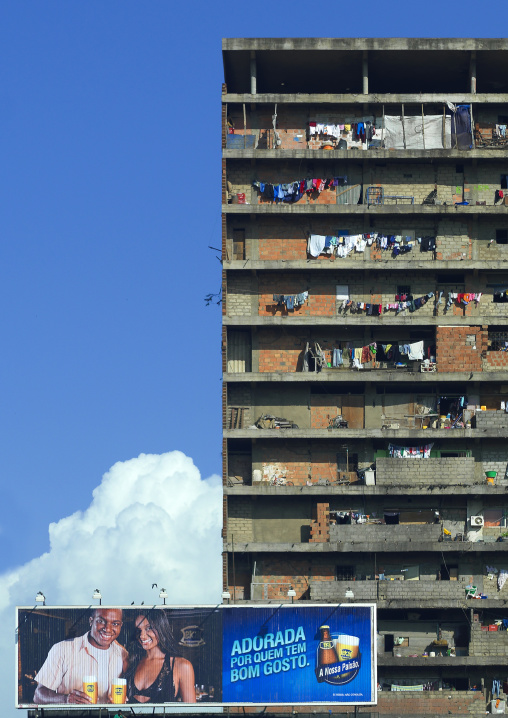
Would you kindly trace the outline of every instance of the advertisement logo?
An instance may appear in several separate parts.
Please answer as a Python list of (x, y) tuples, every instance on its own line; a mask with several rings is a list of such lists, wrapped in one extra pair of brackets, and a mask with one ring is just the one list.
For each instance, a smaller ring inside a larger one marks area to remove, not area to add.
[(319, 628), (320, 638), (316, 655), (316, 678), (319, 683), (324, 682), (333, 685), (343, 685), (352, 681), (358, 674), (361, 664), (361, 655), (359, 649), (359, 637), (336, 633), (330, 634), (330, 626), (324, 625)]

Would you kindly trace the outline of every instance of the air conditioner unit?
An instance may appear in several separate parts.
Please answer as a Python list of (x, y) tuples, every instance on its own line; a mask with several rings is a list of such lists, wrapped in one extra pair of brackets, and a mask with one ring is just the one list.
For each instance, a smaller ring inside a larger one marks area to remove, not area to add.
[(483, 516), (477, 515), (470, 517), (470, 523), (472, 527), (482, 527), (484, 524), (484, 520)]

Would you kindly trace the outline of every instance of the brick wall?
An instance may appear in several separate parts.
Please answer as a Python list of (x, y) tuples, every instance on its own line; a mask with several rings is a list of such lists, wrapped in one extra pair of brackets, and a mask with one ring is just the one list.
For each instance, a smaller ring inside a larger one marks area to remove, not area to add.
[[(335, 438), (330, 440), (318, 441), (309, 440), (296, 442), (292, 442), (279, 439), (275, 442), (271, 440), (257, 440), (253, 447), (253, 468), (260, 468), (265, 474), (265, 468), (275, 463), (279, 463), (283, 467), (285, 477), (297, 486), (305, 485), (308, 480), (315, 485), (321, 480), (333, 481), (337, 479), (337, 453), (342, 451)], [(360, 469), (370, 465), (372, 461), (372, 448), (364, 442), (349, 443), (350, 456), (357, 453)]]
[(418, 487), (434, 485), (471, 485), (475, 483), (475, 460), (472, 456), (462, 458), (430, 458), (421, 460), (390, 458), (377, 458), (376, 463), (376, 484), (382, 486), (393, 485)]
[(230, 543), (232, 538), (236, 542), (246, 542), (253, 541), (252, 501), (248, 497), (244, 498), (236, 496), (234, 501), (228, 501), (228, 508), (227, 535), (227, 539)]
[(278, 328), (274, 331), (271, 329), (264, 329), (260, 328), (257, 335), (259, 357), (258, 372), (294, 372), (301, 368), (301, 363), (302, 353), (306, 345), (306, 337), (307, 333), (304, 328), (300, 334), (290, 333), (286, 330), (282, 331)]
[(231, 407), (243, 408), (243, 422), (241, 426), (239, 424), (236, 428), (247, 428), (253, 423), (252, 408), (252, 393), (250, 385), (232, 383), (227, 385), (227, 403), (226, 422), (223, 428), (235, 428), (231, 426), (232, 412)]
[(339, 525), (331, 524), (330, 529), (330, 542), (344, 542), (365, 543), (378, 542), (380, 551), (382, 545), (386, 543), (390, 545), (396, 542), (423, 542), (438, 541), (441, 536), (441, 528), (440, 524), (418, 525), (368, 525), (364, 524), (354, 525)]
[(257, 284), (250, 275), (238, 272), (231, 272), (228, 274), (227, 301), (227, 316), (250, 316), (252, 312), (253, 297), (257, 294)]
[[(482, 352), (487, 351), (487, 329), (482, 327), (457, 327), (437, 326), (436, 331), (436, 356), (438, 372), (451, 372), (482, 371)], [(467, 345), (465, 340), (472, 335), (475, 335), (475, 345)]]
[(288, 558), (282, 557), (258, 558), (257, 567), (256, 582), (269, 584), (269, 588), (266, 594), (266, 598), (286, 598), (288, 585), (292, 586), (297, 595), (295, 600), (310, 599), (310, 581), (330, 581), (335, 574), (335, 563), (329, 559), (321, 557), (313, 557), (312, 561), (298, 556)]
[(499, 430), (508, 428), (508, 415), (505, 411), (497, 410), (499, 411), (492, 410), (488, 411), (481, 411), (476, 413), (476, 429), (487, 429), (492, 430), (499, 429)]
[(345, 591), (349, 588), (353, 590), (355, 600), (365, 601), (378, 600), (426, 600), (430, 601), (434, 599), (463, 601), (465, 597), (464, 582), (427, 580), (411, 581), (377, 581), (373, 580), (365, 581), (311, 581), (311, 600), (318, 601), (342, 601), (345, 596)]
[(322, 503), (318, 502), (314, 507), (313, 512), (313, 519), (310, 528), (310, 536), (309, 543), (321, 543), (328, 542), (330, 537), (329, 532), (330, 525), (329, 518), (329, 503)]
[(508, 352), (494, 351), (487, 351), (485, 356), (482, 360), (482, 365), (483, 371), (504, 371), (508, 370)]
[(482, 693), (477, 691), (446, 691), (413, 693), (399, 692), (384, 692), (378, 693), (378, 701), (377, 710), (380, 715), (390, 715), (394, 716), (405, 715), (415, 716), (460, 715), (485, 715), (485, 699)]
[(310, 400), (311, 408), (311, 428), (321, 429), (328, 427), (330, 418), (334, 418), (341, 410), (342, 398), (340, 395), (332, 394), (318, 395), (320, 394), (311, 394)]
[[(347, 284), (351, 301), (383, 305), (383, 315), (373, 320), (382, 325), (385, 315), (392, 319), (398, 317), (394, 309), (385, 310), (386, 305), (395, 302), (398, 287), (403, 283), (400, 274), (388, 271), (382, 275), (371, 274), (367, 279), (351, 274), (346, 278), (338, 272), (336, 277), (318, 272), (274, 272), (260, 273), (257, 278), (250, 275), (232, 272), (228, 276), (227, 316), (249, 316), (256, 311), (257, 304), (259, 316), (335, 316), (339, 314), (349, 317), (351, 312), (341, 310), (342, 300), (336, 301), (336, 284)], [(437, 276), (427, 273), (418, 273), (411, 276), (409, 284), (411, 292), (416, 299), (433, 291), (436, 295), (412, 313), (407, 309), (402, 312), (401, 318), (411, 317), (418, 318), (438, 316), (456, 317), (459, 322), (464, 317), (495, 318), (504, 322), (508, 316), (508, 304), (493, 302), (493, 290), (486, 286), (487, 279), (470, 280), (464, 288), (466, 292), (483, 292), (479, 305), (473, 300), (466, 305), (454, 299), (450, 307), (446, 307), (448, 291), (458, 291), (456, 286), (437, 285)], [(294, 295), (308, 291), (307, 301), (289, 311), (285, 305), (274, 302), (273, 296), (279, 294)], [(458, 330), (448, 326), (442, 336), (454, 334), (453, 341), (462, 341), (461, 337), (474, 333), (468, 326)], [(474, 347), (468, 346), (465, 354), (476, 353), (478, 370), (481, 370), (481, 357)], [(440, 304), (435, 304), (438, 291), (444, 291)], [(367, 322), (372, 321), (364, 311), (358, 316)], [(462, 361), (464, 352), (456, 352), (456, 358)]]
[(475, 656), (503, 656), (508, 658), (508, 633), (506, 630), (500, 631), (482, 631), (480, 624), (473, 623), (471, 627), (471, 637), (469, 650), (469, 654)]

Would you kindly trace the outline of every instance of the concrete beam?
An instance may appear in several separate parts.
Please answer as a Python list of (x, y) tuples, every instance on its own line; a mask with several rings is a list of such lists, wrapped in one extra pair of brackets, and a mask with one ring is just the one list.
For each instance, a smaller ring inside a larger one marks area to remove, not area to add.
[(437, 656), (433, 658), (423, 657), (414, 658), (408, 657), (397, 657), (378, 653), (377, 658), (378, 666), (403, 667), (411, 668), (414, 667), (424, 667), (429, 668), (438, 666), (442, 668), (446, 667), (467, 666), (476, 666), (480, 667), (487, 666), (506, 666), (506, 655), (492, 656), (458, 656), (454, 657), (448, 656)]
[(420, 106), (427, 103), (444, 105), (448, 100), (455, 104), (505, 104), (508, 100), (508, 93), (489, 93), (473, 94), (469, 93), (455, 94), (432, 93), (412, 94), (397, 94), (393, 93), (381, 94), (336, 94), (328, 93), (318, 94), (264, 93), (255, 95), (246, 93), (227, 93), (220, 96), (223, 103), (293, 104), (310, 105), (330, 104), (337, 105), (343, 104), (354, 105), (358, 104), (389, 105), (414, 104)]
[(253, 485), (236, 485), (232, 487), (224, 487), (224, 495), (256, 497), (261, 496), (340, 496), (401, 496), (416, 495), (429, 496), (442, 495), (477, 496), (506, 496), (507, 489), (505, 485), (489, 486), (485, 481), (476, 485), (470, 485), (462, 487), (455, 485), (446, 486), (442, 484), (429, 485), (425, 488), (403, 485), (366, 486), (362, 484), (322, 486), (317, 485), (311, 486), (267, 486), (263, 481), (261, 486)]
[(499, 272), (500, 264), (508, 263), (508, 256), (494, 261), (456, 260), (452, 261), (440, 260), (432, 260), (426, 261), (397, 259), (391, 258), (378, 261), (363, 259), (350, 260), (346, 258), (332, 261), (312, 259), (306, 260), (239, 260), (223, 261), (224, 270), (232, 270), (236, 271), (267, 270), (285, 271), (293, 269), (297, 270), (328, 271), (346, 271), (365, 270), (382, 272), (389, 271), (412, 271), (431, 270), (432, 272), (448, 270), (457, 270), (461, 272), (477, 270)]
[(473, 376), (470, 379), (470, 372), (440, 372), (425, 373), (400, 370), (371, 370), (365, 371), (324, 369), (320, 372), (276, 372), (223, 374), (223, 383), (277, 383), (335, 383), (339, 385), (345, 381), (355, 383), (376, 382), (388, 382), (426, 384), (432, 383), (478, 381), (492, 383), (508, 383), (508, 371), (473, 372)]
[(231, 215), (244, 215), (255, 214), (268, 215), (272, 214), (279, 215), (339, 215), (378, 216), (435, 216), (444, 215), (456, 217), (482, 215), (502, 216), (504, 218), (508, 218), (508, 206), (502, 205), (497, 206), (429, 205), (418, 204), (381, 205), (329, 205), (321, 204), (307, 205), (281, 203), (279, 204), (228, 204), (222, 205), (222, 212)]
[(389, 150), (379, 149), (366, 151), (344, 150), (333, 150), (291, 149), (278, 150), (266, 149), (222, 149), (223, 159), (249, 159), (264, 160), (268, 159), (287, 160), (291, 159), (300, 160), (304, 159), (317, 160), (336, 160), (358, 162), (367, 162), (367, 168), (370, 162), (374, 163), (387, 160), (409, 161), (413, 162), (419, 160), (426, 162), (431, 159), (454, 162), (461, 160), (498, 160), (501, 164), (505, 159), (507, 150), (485, 149), (461, 150), (448, 149), (422, 150)]
[(325, 429), (234, 429), (224, 430), (223, 434), (224, 438), (234, 439), (319, 439), (330, 439), (340, 441), (347, 439), (382, 439), (400, 441), (402, 437), (413, 440), (422, 440), (424, 444), (439, 439), (465, 439), (508, 438), (508, 428), (462, 429), (433, 429), (421, 430), (402, 427), (398, 429), (335, 429), (331, 430)]
[[(431, 552), (455, 554), (466, 553), (470, 555), (477, 553), (493, 553), (508, 554), (508, 544), (503, 542), (482, 543), (478, 542), (456, 542), (452, 541), (434, 542), (417, 541), (382, 543), (372, 541), (336, 543), (327, 542), (319, 543), (280, 543), (234, 542), (234, 553), (271, 554), (291, 553), (310, 554), (351, 553), (349, 552), (360, 553), (372, 552), (383, 553), (399, 553)], [(224, 550), (228, 553), (232, 553), (232, 543), (227, 543)], [(481, 604), (475, 602), (474, 607), (481, 608)]]
[(245, 51), (249, 50), (264, 51), (325, 51), (329, 50), (338, 51), (361, 51), (365, 50), (388, 51), (406, 50), (411, 51), (455, 51), (459, 53), (476, 50), (487, 51), (508, 51), (508, 40), (503, 38), (409, 38), (393, 37), (395, 38), (222, 38), (222, 52)]
[[(279, 316), (231, 316), (223, 318), (223, 326), (283, 326), (287, 328), (299, 326), (309, 326), (313, 327), (322, 326), (340, 327), (358, 325), (370, 328), (384, 326), (455, 326), (459, 324), (463, 326), (478, 326), (483, 322), (481, 317), (424, 316), (420, 318), (416, 316), (417, 312), (410, 316), (393, 316), (383, 315), (379, 317), (372, 317), (359, 315), (313, 316), (297, 316), (293, 317)], [(508, 316), (504, 315), (490, 315), (488, 319), (490, 325), (508, 325)]]

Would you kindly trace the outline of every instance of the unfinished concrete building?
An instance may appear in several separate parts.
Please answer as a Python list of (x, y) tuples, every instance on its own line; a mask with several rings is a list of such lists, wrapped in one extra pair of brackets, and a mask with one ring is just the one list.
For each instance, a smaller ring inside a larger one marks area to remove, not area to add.
[(471, 715), (504, 711), (508, 671), (508, 499), (506, 495), (508, 451), (508, 41), (491, 39), (228, 39), (223, 41), (225, 83), (222, 92), (224, 530), (224, 588), (235, 602), (286, 601), (321, 602), (376, 601), (378, 608), (378, 714)]

